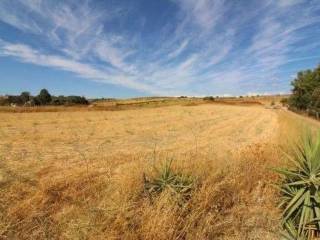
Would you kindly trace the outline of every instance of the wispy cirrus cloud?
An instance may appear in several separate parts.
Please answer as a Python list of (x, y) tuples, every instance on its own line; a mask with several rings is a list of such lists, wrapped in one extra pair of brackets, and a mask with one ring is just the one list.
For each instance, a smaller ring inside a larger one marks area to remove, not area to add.
[(169, 95), (187, 94), (194, 95), (221, 94), (244, 94), (250, 92), (288, 91), (288, 82), (293, 70), (298, 70), (292, 63), (320, 57), (319, 45), (320, 35), (319, 25), (320, 21), (320, 8), (315, 0), (270, 1), (250, 1), (245, 5), (233, 1), (221, 0), (216, 1), (210, 0), (173, 0), (167, 4), (175, 6), (175, 11), (170, 17), (159, 15), (161, 22), (157, 27), (157, 31), (145, 32), (145, 28), (156, 20), (143, 12), (133, 18), (130, 14), (138, 9), (130, 9), (126, 3), (114, 5), (88, 0), (79, 3), (75, 0), (61, 1), (37, 0), (2, 0), (0, 4), (0, 22), (12, 27), (32, 40), (16, 39), (0, 35), (0, 56), (9, 57), (24, 62), (71, 72), (82, 78), (123, 86), (152, 94)]
[(50, 55), (42, 53), (25, 45), (21, 44), (12, 44), (1, 41), (0, 46), (1, 51), (0, 56), (9, 56), (14, 57), (23, 62), (30, 63), (38, 65), (47, 67), (51, 67), (62, 70), (71, 72), (85, 78), (91, 79), (95, 81), (121, 85), (123, 86), (141, 90), (156, 94), (160, 93), (157, 90), (152, 88), (152, 87), (136, 81), (135, 77), (125, 75), (114, 72), (111, 68), (99, 68), (95, 67), (90, 64), (83, 63), (75, 60), (57, 55)]

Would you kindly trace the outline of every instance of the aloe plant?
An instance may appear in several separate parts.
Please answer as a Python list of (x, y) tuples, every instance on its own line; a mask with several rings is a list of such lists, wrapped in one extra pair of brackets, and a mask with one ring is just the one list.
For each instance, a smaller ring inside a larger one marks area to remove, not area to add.
[(288, 168), (277, 169), (275, 170), (284, 177), (280, 185), (281, 197), (281, 201), (280, 205), (283, 210), (283, 217), (282, 222), (283, 226), (286, 231), (285, 235), (287, 239), (313, 239), (320, 235), (320, 152), (320, 134), (314, 139), (309, 132), (295, 148), (292, 155), (285, 154), (292, 166)]

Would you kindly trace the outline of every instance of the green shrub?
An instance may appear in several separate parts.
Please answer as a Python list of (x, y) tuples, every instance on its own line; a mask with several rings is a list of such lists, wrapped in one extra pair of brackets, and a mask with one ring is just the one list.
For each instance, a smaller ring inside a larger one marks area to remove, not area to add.
[(215, 98), (212, 96), (206, 96), (208, 97), (204, 97), (203, 100), (208, 101), (215, 101)]
[(31, 98), (31, 94), (30, 93), (25, 91), (26, 92), (22, 92), (20, 95), (20, 97), (22, 104), (25, 104), (29, 102)]
[(172, 168), (172, 160), (166, 161), (164, 165), (159, 169), (155, 168), (156, 174), (153, 178), (149, 179), (144, 175), (144, 190), (148, 193), (149, 197), (160, 194), (165, 191), (169, 191), (173, 195), (184, 201), (190, 198), (194, 183), (194, 179), (190, 176), (180, 173), (176, 173)]
[(57, 97), (53, 96), (52, 98), (52, 102), (50, 102), (54, 105), (87, 105), (89, 103), (87, 99), (85, 97), (77, 96), (64, 96), (62, 95)]
[(309, 133), (294, 150), (292, 156), (288, 155), (286, 156), (293, 166), (288, 168), (279, 169), (275, 170), (283, 176), (283, 180), (280, 185), (281, 201), (280, 205), (283, 210), (283, 217), (282, 222), (283, 226), (286, 231), (285, 236), (289, 239), (312, 239), (316, 236), (320, 237), (320, 153), (320, 136), (319, 134), (315, 140)]

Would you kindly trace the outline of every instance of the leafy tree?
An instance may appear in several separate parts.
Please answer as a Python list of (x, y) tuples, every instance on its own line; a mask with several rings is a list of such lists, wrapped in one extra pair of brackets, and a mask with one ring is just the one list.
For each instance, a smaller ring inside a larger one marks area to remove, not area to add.
[(311, 98), (310, 107), (318, 109), (320, 109), (320, 87), (316, 87), (318, 88), (314, 89), (313, 94), (312, 92)]
[(320, 64), (316, 69), (312, 70), (308, 70), (299, 72), (293, 82), (291, 83), (293, 87), (292, 91), (292, 95), (288, 101), (290, 107), (300, 110), (306, 110), (310, 108), (312, 108), (319, 104), (317, 98), (319, 98), (320, 92), (320, 90), (315, 90), (319, 88), (320, 88)]
[(30, 102), (31, 97), (30, 93), (25, 91), (20, 94), (21, 102), (24, 104), (28, 102), (29, 100)]
[(49, 92), (47, 91), (49, 90), (43, 89), (42, 89), (37, 97), (41, 105), (47, 105), (51, 103), (52, 99), (52, 98)]

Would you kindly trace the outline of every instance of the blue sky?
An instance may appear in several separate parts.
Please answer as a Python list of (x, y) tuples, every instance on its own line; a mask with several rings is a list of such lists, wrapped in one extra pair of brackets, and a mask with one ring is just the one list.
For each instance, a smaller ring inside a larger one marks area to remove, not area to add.
[(298, 70), (315, 67), (320, 61), (320, 5), (318, 0), (124, 0), (0, 0), (0, 94), (15, 94), (27, 89), (35, 95), (41, 88), (47, 88), (52, 94), (76, 94), (91, 97), (126, 97), (152, 95), (178, 96), (183, 95), (203, 96), (208, 95), (240, 95), (251, 94), (284, 93), (290, 91), (290, 83)]

